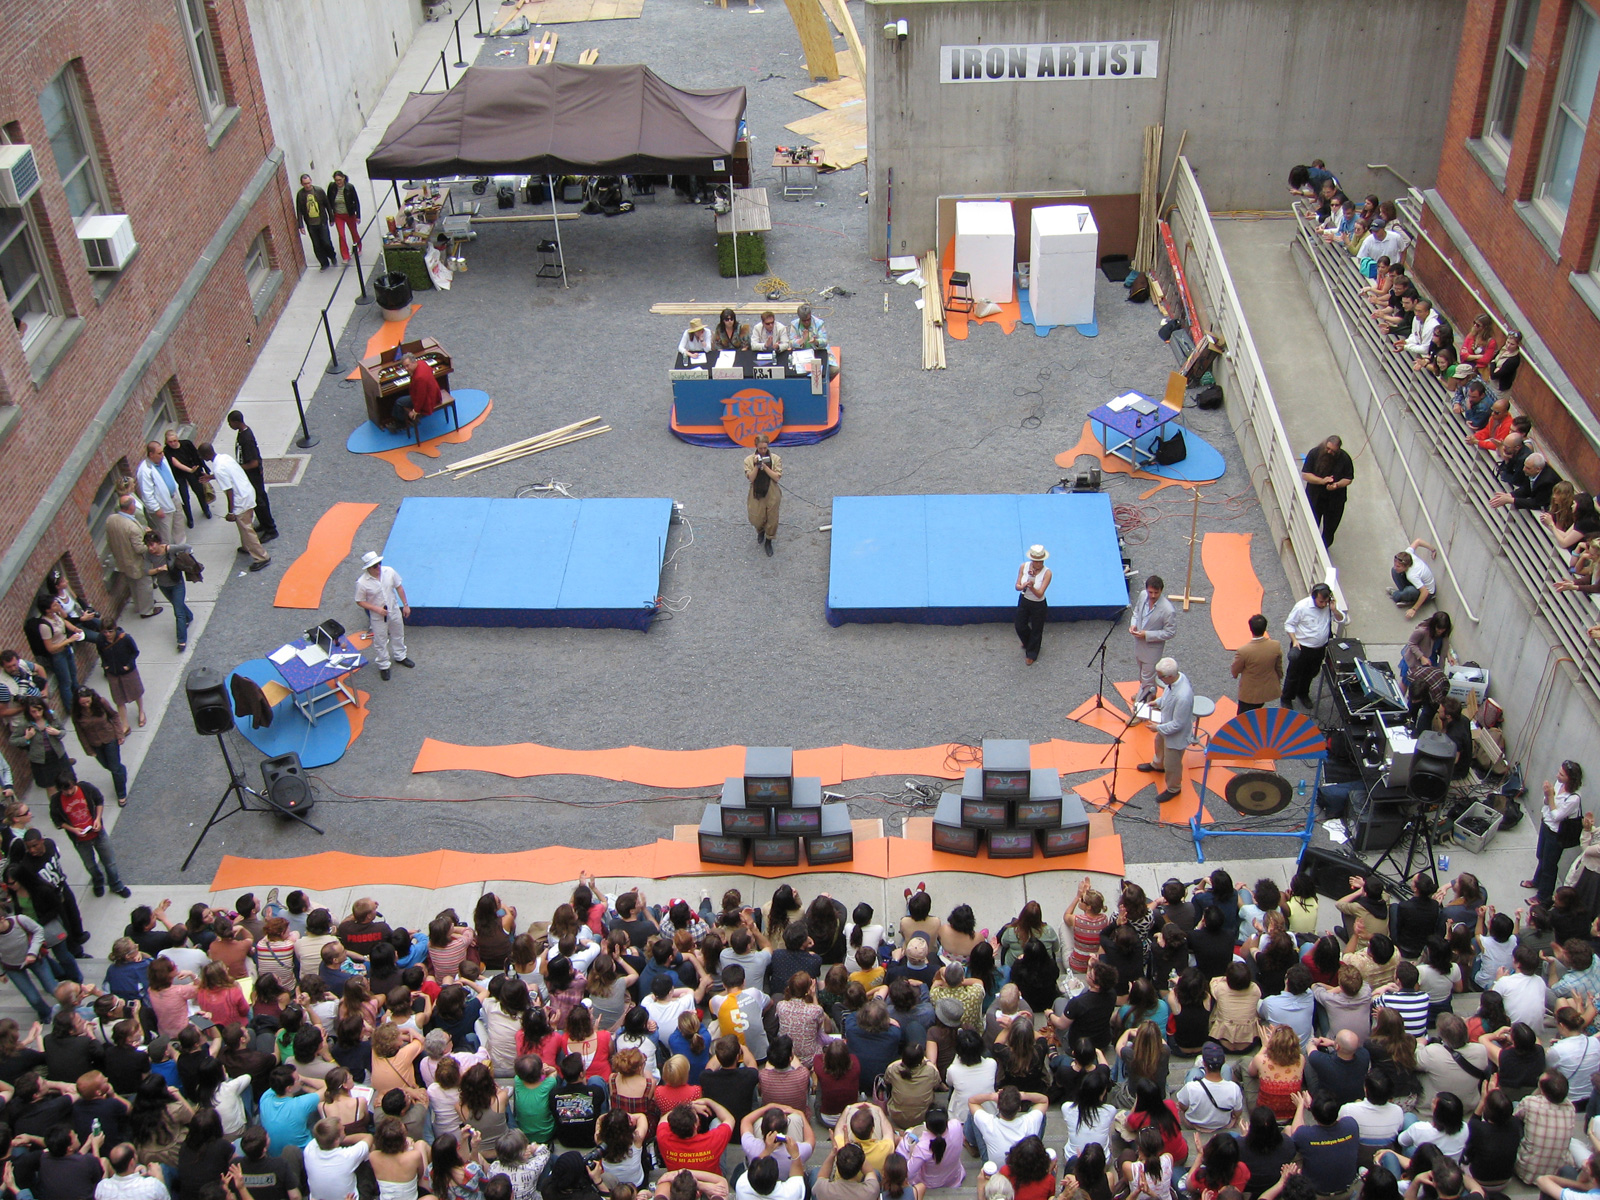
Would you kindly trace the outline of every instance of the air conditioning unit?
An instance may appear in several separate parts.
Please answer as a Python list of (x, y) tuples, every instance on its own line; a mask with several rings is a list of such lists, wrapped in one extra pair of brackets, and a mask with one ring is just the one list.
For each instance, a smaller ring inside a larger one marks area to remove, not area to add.
[(77, 221), (77, 233), (85, 253), (88, 267), (92, 271), (114, 272), (122, 270), (138, 247), (127, 215), (96, 215)]
[(40, 178), (32, 147), (25, 144), (0, 145), (0, 205), (8, 207), (19, 207), (26, 203), (39, 186)]

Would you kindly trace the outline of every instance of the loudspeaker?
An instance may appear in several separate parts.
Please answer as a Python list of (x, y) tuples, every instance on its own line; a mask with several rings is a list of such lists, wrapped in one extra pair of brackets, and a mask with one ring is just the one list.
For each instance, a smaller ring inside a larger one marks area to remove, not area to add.
[(1440, 732), (1428, 731), (1420, 735), (1417, 742), (1408, 785), (1411, 795), (1418, 799), (1431, 802), (1442, 801), (1446, 796), (1453, 773), (1456, 755), (1456, 745), (1450, 738)]
[(263, 795), (270, 805), (284, 813), (305, 813), (313, 807), (315, 802), (309, 783), (304, 777), (301, 763), (297, 754), (291, 753), (265, 760), (260, 765), (264, 786)]
[(1402, 787), (1379, 787), (1367, 794), (1358, 809), (1351, 814), (1354, 825), (1353, 848), (1359, 852), (1381, 852), (1393, 846), (1405, 833), (1415, 809), (1415, 802)]
[(197, 733), (208, 736), (224, 733), (234, 728), (234, 720), (224, 679), (217, 671), (203, 666), (190, 671), (185, 681), (186, 693)]
[(1318, 894), (1334, 899), (1342, 899), (1352, 891), (1349, 881), (1353, 875), (1364, 879), (1371, 873), (1370, 868), (1356, 856), (1335, 848), (1308, 847), (1299, 861), (1299, 869), (1310, 873), (1315, 881)]
[(1293, 790), (1288, 780), (1281, 775), (1264, 771), (1240, 772), (1230, 779), (1225, 788), (1224, 799), (1236, 811), (1246, 816), (1265, 816), (1277, 813), (1288, 807), (1292, 800)]

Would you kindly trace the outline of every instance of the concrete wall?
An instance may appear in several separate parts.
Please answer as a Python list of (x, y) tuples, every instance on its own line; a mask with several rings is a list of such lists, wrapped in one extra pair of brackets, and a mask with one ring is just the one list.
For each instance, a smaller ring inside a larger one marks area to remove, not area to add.
[[(1393, 176), (1366, 170), (1364, 163), (1387, 163), (1420, 188), (1434, 181), (1466, 0), (1362, 0), (1336, 5), (1289, 0), (867, 0), (863, 34), (869, 57), (869, 166), (872, 195), (867, 249), (876, 258), (884, 254), (888, 172), (893, 169), (893, 253), (931, 249), (935, 199), (941, 195), (1081, 188), (1091, 195), (1138, 192), (1142, 165), (1142, 128), (1164, 124), (1163, 181), (1183, 130), (1189, 130), (1185, 149), (1215, 210), (1285, 207), (1285, 174), (1294, 163), (1323, 157), (1350, 190), (1393, 195), (1399, 186)], [(1088, 42), (1152, 38), (1160, 43), (1159, 75), (1146, 81), (941, 83), (941, 45)], [(882, 38), (881, 26), (903, 18), (909, 26), (906, 42)]]
[(277, 144), (283, 149), (290, 180), (309, 170), (319, 186), (326, 186), (336, 168), (355, 173), (342, 159), (365, 123), (422, 20), (421, 0), (246, 0), (262, 82)]

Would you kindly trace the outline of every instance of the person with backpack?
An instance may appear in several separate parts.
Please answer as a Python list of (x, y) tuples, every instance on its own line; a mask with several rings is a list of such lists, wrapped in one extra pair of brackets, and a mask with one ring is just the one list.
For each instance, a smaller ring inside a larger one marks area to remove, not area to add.
[(163, 542), (155, 529), (144, 533), (145, 558), (149, 575), (173, 608), (176, 627), (176, 649), (180, 652), (186, 651), (189, 626), (195, 616), (186, 603), (186, 582), (199, 582), (203, 577), (203, 569), (194, 557), (192, 547), (181, 543), (175, 544)]

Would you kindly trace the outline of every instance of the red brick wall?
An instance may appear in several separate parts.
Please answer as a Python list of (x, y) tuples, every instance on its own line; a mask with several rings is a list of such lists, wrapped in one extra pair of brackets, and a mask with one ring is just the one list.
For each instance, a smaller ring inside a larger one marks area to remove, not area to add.
[[(81, 0), (69, 6), (37, 0), (14, 0), (7, 12), (8, 27), (28, 32), (0, 43), (0, 125), (33, 144), (43, 181), (33, 207), (55, 242), (51, 257), (62, 306), (86, 320), (82, 335), (37, 388), (12, 322), (0, 322), (0, 398), (20, 408), (20, 417), (0, 448), (0, 547), (11, 545), (30, 512), (274, 144), (242, 5), (206, 3), (231, 99), (242, 111), (214, 147), (209, 147), (175, 0)], [(149, 368), (15, 586), (0, 599), (0, 645), (22, 644), (20, 621), (44, 572), (66, 554), (93, 604), (108, 605), (85, 517), (99, 482), (120, 457), (137, 463), (150, 401), (165, 383), (177, 379), (187, 418), (209, 433), (233, 399), (303, 265), (286, 174), (281, 170), (231, 240), (180, 324)], [(130, 217), (140, 251), (103, 303), (97, 303), (45, 133), (37, 93), (72, 60), (80, 60), (86, 102), (122, 208)], [(243, 262), (250, 243), (263, 228), (269, 229), (287, 282), (258, 322), (245, 286)]]
[[(1591, 118), (1572, 203), (1555, 260), (1514, 207), (1534, 194), (1573, 0), (1543, 0), (1503, 192), (1466, 145), (1482, 132), (1507, 0), (1468, 0), (1456, 85), (1446, 126), (1437, 190), (1591, 408), (1600, 413), (1600, 320), (1574, 289), (1568, 276), (1589, 269), (1600, 219), (1600, 105)], [(1591, 492), (1600, 486), (1600, 472), (1588, 443), (1553, 393), (1536, 374), (1524, 367), (1512, 391), (1515, 404), (1535, 418), (1535, 440), (1552, 449)], [(1425, 243), (1417, 251), (1417, 275), (1462, 332), (1481, 307)], [(1426, 221), (1425, 228), (1448, 251), (1456, 267), (1471, 276), (1436, 222)]]

